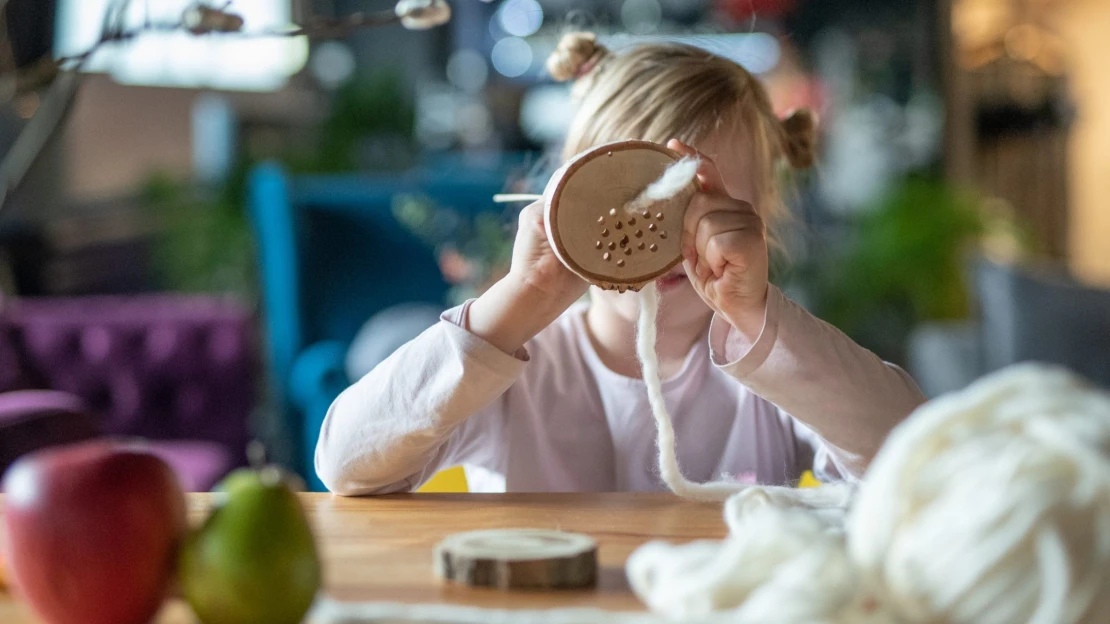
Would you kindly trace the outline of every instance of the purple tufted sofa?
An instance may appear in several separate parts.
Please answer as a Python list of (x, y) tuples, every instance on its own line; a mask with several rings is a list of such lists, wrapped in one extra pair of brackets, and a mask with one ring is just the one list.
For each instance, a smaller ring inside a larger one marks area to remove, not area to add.
[[(150, 439), (151, 449), (173, 466), (186, 490), (206, 490), (232, 468), (245, 463), (245, 449), (250, 436), (249, 418), (255, 404), (258, 361), (253, 317), (249, 310), (231, 300), (205, 297), (147, 295), (120, 297), (50, 298), (7, 299), (0, 302), (0, 393), (12, 393), (0, 396), (0, 435), (21, 443), (20, 448), (64, 442), (94, 434)], [(47, 388), (55, 393), (14, 392)]]

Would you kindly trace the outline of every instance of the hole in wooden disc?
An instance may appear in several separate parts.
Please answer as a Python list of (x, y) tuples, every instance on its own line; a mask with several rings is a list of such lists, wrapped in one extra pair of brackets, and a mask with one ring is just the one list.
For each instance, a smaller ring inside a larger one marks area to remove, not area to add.
[(648, 225), (648, 229), (653, 232), (656, 231), (657, 227), (654, 223)]
[(626, 248), (628, 247), (624, 248), (624, 254), (627, 255), (631, 255), (632, 251), (631, 248)]
[(616, 229), (622, 229), (623, 227), (623, 223), (619, 221), (618, 221), (615, 226)]
[(601, 234), (602, 237), (606, 237), (610, 234), (609, 233), (608, 229), (602, 229)]
[(610, 250), (614, 250), (616, 247), (616, 243), (615, 243), (611, 241), (608, 243), (608, 247)]
[(604, 244), (600, 241), (597, 241), (595, 244), (596, 249), (602, 249), (603, 245)]
[(662, 213), (657, 213), (656, 215), (656, 219), (661, 221), (664, 220), (664, 214)]
[(649, 247), (650, 251), (655, 252), (658, 250), (658, 246), (655, 244), (653, 244)]
[(625, 265), (625, 261), (622, 259), (620, 260), (618, 260), (616, 264), (617, 264), (618, 267), (622, 267)]
[(611, 259), (611, 254), (607, 252), (603, 254), (603, 260), (608, 261)]
[(646, 219), (650, 219), (650, 213), (646, 211), (644, 211), (640, 214)]
[(640, 242), (637, 247), (640, 250), (644, 250), (645, 248), (645, 244), (644, 242)]
[(667, 237), (667, 232), (665, 231), (661, 231), (659, 235), (661, 239), (666, 239)]
[(611, 208), (609, 211), (610, 216), (616, 216), (617, 212), (615, 208)]
[(620, 246), (623, 247), (627, 246), (629, 239), (627, 235), (622, 238), (620, 242)]
[(642, 237), (643, 236), (643, 232), (642, 230), (638, 230), (635, 232), (635, 236), (638, 238)]
[(599, 224), (603, 224), (604, 222), (605, 221), (603, 216), (600, 216), (597, 221)]
[(631, 217), (628, 219), (628, 223), (630, 226), (634, 226), (636, 223), (636, 219), (635, 217)]

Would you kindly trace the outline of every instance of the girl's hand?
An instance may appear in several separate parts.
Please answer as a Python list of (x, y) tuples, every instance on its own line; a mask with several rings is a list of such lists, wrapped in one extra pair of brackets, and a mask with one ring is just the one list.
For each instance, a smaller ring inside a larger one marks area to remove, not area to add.
[(544, 225), (544, 201), (540, 200), (525, 207), (520, 214), (518, 229), (514, 243), (509, 277), (526, 287), (541, 293), (552, 301), (563, 305), (564, 310), (584, 295), (588, 288), (588, 283), (573, 273), (558, 259), (550, 245)]
[(715, 163), (711, 159), (673, 138), (668, 145), (672, 150), (701, 159), (698, 174), (699, 190), (690, 201), (685, 217), (682, 244), (685, 269), (696, 291), (709, 306), (749, 339), (755, 340), (763, 327), (768, 289), (768, 253), (764, 222), (750, 203), (730, 197)]
[(518, 231), (514, 243), (511, 265), (509, 273), (471, 304), (467, 328), (473, 333), (511, 355), (553, 321), (586, 293), (589, 284), (567, 269), (557, 257), (548, 242), (543, 220), (544, 205), (542, 199), (526, 207), (520, 214)]

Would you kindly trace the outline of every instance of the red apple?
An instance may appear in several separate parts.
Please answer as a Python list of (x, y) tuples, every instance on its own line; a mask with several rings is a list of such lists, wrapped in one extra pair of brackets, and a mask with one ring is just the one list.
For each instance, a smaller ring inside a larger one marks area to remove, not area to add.
[(11, 466), (4, 478), (3, 517), (6, 523), (6, 559), (13, 584), (39, 616), (51, 624), (143, 624), (151, 620), (165, 598), (174, 568), (177, 549), (186, 527), (184, 496), (173, 472), (161, 459), (130, 445), (97, 441), (39, 451), (21, 458)]

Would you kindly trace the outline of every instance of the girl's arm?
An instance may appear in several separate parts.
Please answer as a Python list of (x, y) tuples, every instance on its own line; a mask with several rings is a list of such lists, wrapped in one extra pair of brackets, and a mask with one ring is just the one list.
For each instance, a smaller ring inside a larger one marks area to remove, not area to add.
[(714, 363), (756, 393), (807, 425), (828, 442), (839, 463), (856, 476), (861, 475), (893, 427), (926, 399), (909, 376), (898, 367), (886, 363), (835, 328), (816, 318), (787, 298), (774, 285), (768, 288), (765, 317), (761, 330), (752, 341), (718, 315), (714, 317), (710, 333), (710, 346)]
[(683, 222), (683, 251), (686, 271), (696, 291), (715, 313), (710, 338), (714, 362), (757, 394), (812, 428), (827, 442), (828, 449), (849, 473), (861, 475), (892, 428), (925, 399), (904, 371), (887, 364), (831, 326), (819, 320), (783, 296), (779, 290), (768, 283), (768, 252), (765, 223), (751, 203), (731, 197), (713, 160), (674, 139), (667, 144), (674, 149), (700, 159), (698, 178), (701, 188), (690, 201)]
[(557, 301), (509, 275), (475, 301), (446, 313), (443, 320), (397, 351), (337, 398), (326, 415), (316, 449), (315, 466), (319, 477), (332, 492), (345, 495), (378, 494), (413, 489), (439, 469), (464, 459), (454, 449), (465, 447), (484, 456), (504, 452), (499, 448), (482, 448), (497, 444), (498, 421), (501, 417), (499, 398), (520, 375), (529, 356), (522, 346), (557, 317), (572, 302)]

